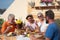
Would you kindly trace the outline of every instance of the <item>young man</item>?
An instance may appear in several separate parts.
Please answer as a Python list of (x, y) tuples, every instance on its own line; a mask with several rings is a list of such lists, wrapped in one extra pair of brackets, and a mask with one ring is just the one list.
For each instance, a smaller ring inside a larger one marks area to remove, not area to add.
[(59, 37), (59, 29), (57, 25), (54, 21), (54, 12), (51, 10), (49, 10), (45, 12), (46, 20), (47, 23), (49, 23), (49, 25), (47, 29), (45, 34), (46, 40), (60, 40), (58, 39)]
[(34, 31), (38, 28), (37, 27), (36, 23), (33, 17), (33, 15), (27, 15), (26, 20), (27, 18), (27, 21), (25, 27), (27, 27), (27, 29), (31, 30), (29, 31)]

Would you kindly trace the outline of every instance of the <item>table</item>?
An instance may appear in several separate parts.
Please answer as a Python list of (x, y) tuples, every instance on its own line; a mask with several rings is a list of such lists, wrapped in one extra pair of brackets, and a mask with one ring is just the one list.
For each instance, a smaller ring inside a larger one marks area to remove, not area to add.
[(30, 38), (30, 40), (45, 40), (42, 38), (37, 38), (33, 35), (31, 35)]
[(16, 36), (7, 37), (0, 35), (0, 40), (16, 40)]
[[(40, 38), (41, 39), (35, 38), (34, 35), (30, 35), (30, 37), (22, 37), (22, 36), (11, 36), (11, 37), (5, 37), (6, 38), (6, 40), (20, 40), (21, 39), (21, 40), (44, 40), (43, 38)], [(4, 40), (4, 37), (3, 36), (0, 36), (0, 38), (2, 38), (2, 40)], [(0, 40), (1, 40), (1, 39)]]

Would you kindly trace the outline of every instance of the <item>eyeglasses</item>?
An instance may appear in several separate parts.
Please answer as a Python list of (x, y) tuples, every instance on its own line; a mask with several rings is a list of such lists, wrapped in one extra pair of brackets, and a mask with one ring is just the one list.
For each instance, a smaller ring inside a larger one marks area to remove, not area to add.
[(43, 16), (38, 16), (38, 18), (41, 18)]

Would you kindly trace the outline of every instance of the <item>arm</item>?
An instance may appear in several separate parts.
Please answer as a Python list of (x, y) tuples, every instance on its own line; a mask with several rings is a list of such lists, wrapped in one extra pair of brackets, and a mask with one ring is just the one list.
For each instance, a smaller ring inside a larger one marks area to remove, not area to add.
[(35, 21), (36, 26), (35, 30), (36, 28), (35, 32), (40, 32), (40, 28), (37, 23), (39, 22)]
[(5, 31), (4, 30), (4, 34), (8, 32), (11, 28), (12, 27), (7, 27)]
[(7, 26), (7, 22), (4, 22), (2, 26), (2, 27), (1, 31), (3, 35), (4, 34), (8, 32), (8, 31), (12, 28)]
[(5, 21), (2, 25), (1, 31), (3, 35), (3, 33), (4, 33), (7, 27), (7, 25)]
[(40, 29), (37, 25), (36, 27), (35, 30), (36, 28), (35, 32), (40, 32)]

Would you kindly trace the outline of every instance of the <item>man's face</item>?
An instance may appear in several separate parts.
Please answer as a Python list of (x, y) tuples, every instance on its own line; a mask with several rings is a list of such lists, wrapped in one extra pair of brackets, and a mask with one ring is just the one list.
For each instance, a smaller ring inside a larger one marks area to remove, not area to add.
[(33, 21), (33, 18), (32, 17), (28, 17), (28, 21), (31, 22)]
[(50, 22), (49, 21), (48, 16), (46, 16), (46, 23)]

